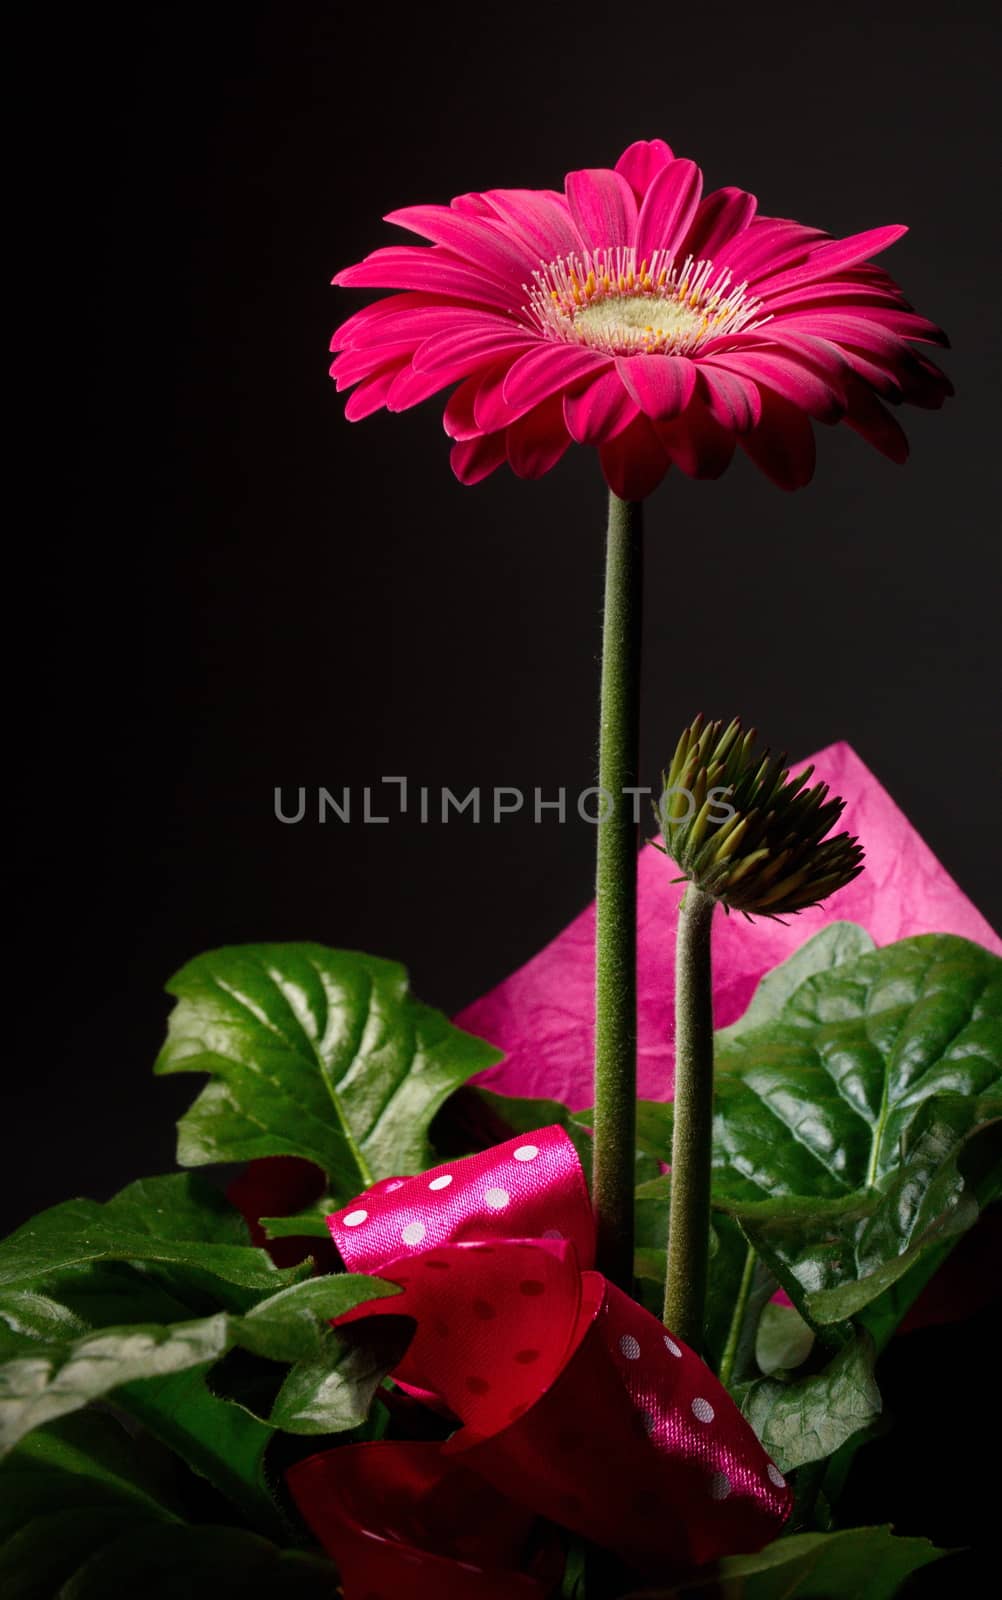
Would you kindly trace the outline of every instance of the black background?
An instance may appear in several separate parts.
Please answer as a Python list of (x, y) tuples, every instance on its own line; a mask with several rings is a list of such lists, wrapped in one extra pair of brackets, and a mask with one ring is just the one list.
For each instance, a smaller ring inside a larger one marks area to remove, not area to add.
[(795, 756), (848, 738), (990, 919), (1002, 912), (997, 826), (997, 239), (993, 233), (997, 106), (993, 31), (980, 22), (790, 8), (422, 7), (403, 17), (378, 6), (275, 5), (87, 10), (73, 21), (38, 12), (16, 73), (28, 85), (13, 178), (25, 214), (14, 235), (24, 285), (8, 308), (11, 335), (27, 331), (28, 361), (10, 391), (39, 455), (8, 551), (8, 735), (16, 810), (9, 830), (8, 1101), (14, 1102), (2, 1208), (9, 1224), (72, 1192), (105, 1196), (133, 1176), (172, 1164), (172, 1121), (192, 1094), (190, 1081), (149, 1077), (168, 1009), (161, 985), (187, 956), (222, 942), (309, 937), (404, 959), (423, 998), (455, 1010), (531, 955), (589, 899), (593, 829), (550, 822), (283, 826), (272, 814), (275, 785), (362, 789), (389, 772), (432, 786), (583, 787), (592, 781), (604, 495), (595, 457), (579, 449), (536, 485), (502, 472), (474, 490), (452, 480), (438, 404), (350, 426), (326, 373), (329, 330), (364, 297), (329, 288), (334, 270), (400, 235), (379, 220), (391, 208), (493, 186), (559, 187), (568, 168), (611, 164), (632, 138), (661, 136), (703, 165), (708, 187), (733, 182), (756, 191), (763, 209), (844, 233), (902, 220), (913, 230), (884, 260), (920, 309), (950, 331), (958, 396), (943, 412), (905, 414), (914, 457), (897, 469), (844, 429), (820, 429), (818, 472), (809, 490), (784, 496), (742, 460), (711, 486), (673, 475), (649, 503), (643, 780), (651, 782), (691, 713), (742, 714)]

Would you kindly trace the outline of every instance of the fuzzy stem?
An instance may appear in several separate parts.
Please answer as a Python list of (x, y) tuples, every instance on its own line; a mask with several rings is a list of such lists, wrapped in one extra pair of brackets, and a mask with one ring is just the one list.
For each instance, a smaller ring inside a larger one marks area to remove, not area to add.
[(689, 884), (680, 910), (677, 936), (675, 1005), (676, 1035), (674, 1125), (672, 1149), (671, 1196), (664, 1318), (665, 1325), (698, 1352), (702, 1352), (708, 1266), (713, 1092), (713, 1032), (711, 960), (711, 930), (715, 899)]
[(597, 1230), (597, 1266), (605, 1276), (629, 1293), (633, 1279), (633, 1195), (635, 1166), (636, 1088), (636, 910), (637, 826), (634, 797), (624, 792), (637, 781), (642, 597), (642, 507), (610, 493), (603, 630), (599, 750), (600, 821), (597, 828), (596, 904), (596, 992), (593, 1196)]

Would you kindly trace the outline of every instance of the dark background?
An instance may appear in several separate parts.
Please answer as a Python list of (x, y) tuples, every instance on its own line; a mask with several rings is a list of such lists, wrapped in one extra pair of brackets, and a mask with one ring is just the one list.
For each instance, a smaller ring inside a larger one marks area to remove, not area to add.
[(97, 7), (71, 20), (38, 10), (15, 66), (28, 91), (13, 163), (21, 291), (8, 305), (9, 335), (28, 334), (24, 373), (9, 390), (39, 456), (8, 549), (8, 738), (15, 809), (9, 829), (8, 1126), (3, 1217), (10, 1224), (72, 1192), (104, 1197), (133, 1176), (171, 1166), (173, 1123), (194, 1085), (149, 1076), (168, 1008), (161, 985), (188, 956), (225, 941), (312, 938), (402, 958), (423, 998), (455, 1010), (526, 959), (589, 899), (593, 829), (550, 822), (283, 826), (272, 814), (275, 785), (360, 789), (390, 772), (427, 784), (581, 788), (592, 782), (604, 497), (595, 457), (578, 449), (537, 485), (500, 473), (474, 490), (452, 480), (438, 403), (349, 426), (326, 372), (329, 330), (365, 296), (329, 289), (332, 272), (399, 234), (378, 220), (390, 208), (492, 186), (559, 187), (568, 168), (611, 164), (632, 138), (661, 136), (703, 165), (708, 187), (733, 182), (756, 191), (763, 209), (844, 233), (902, 220), (913, 230), (884, 260), (920, 309), (950, 330), (958, 396), (943, 413), (908, 412), (913, 461), (896, 469), (847, 430), (821, 430), (818, 472), (809, 490), (784, 496), (742, 459), (714, 486), (672, 475), (649, 505), (643, 781), (652, 780), (694, 710), (743, 714), (794, 756), (848, 738), (989, 918), (1002, 913), (998, 832), (997, 239), (993, 234), (997, 107), (993, 30), (970, 20), (875, 21), (871, 12), (726, 8), (422, 7), (405, 17), (375, 6)]

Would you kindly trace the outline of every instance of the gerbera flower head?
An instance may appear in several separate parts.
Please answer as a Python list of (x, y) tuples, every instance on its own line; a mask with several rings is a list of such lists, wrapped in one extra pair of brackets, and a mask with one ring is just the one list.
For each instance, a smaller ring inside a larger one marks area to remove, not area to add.
[(624, 499), (644, 499), (673, 464), (693, 477), (716, 477), (727, 467), (738, 444), (777, 485), (792, 490), (811, 480), (815, 456), (812, 422), (846, 422), (894, 461), (905, 460), (908, 442), (887, 403), (938, 407), (952, 390), (947, 378), (914, 345), (947, 343), (939, 328), (913, 310), (891, 278), (869, 261), (907, 231), (901, 226), (878, 227), (842, 240), (791, 220), (760, 216), (754, 196), (731, 186), (704, 195), (700, 169), (658, 140), (633, 143), (612, 168), (568, 173), (563, 191), (494, 190), (392, 212), (386, 218), (431, 242), (380, 249), (334, 278), (337, 285), (402, 291), (354, 313), (335, 333), (332, 373), (339, 389), (355, 386), (345, 412), (354, 421), (378, 409), (403, 410), (450, 386), (444, 419), (456, 475), (463, 483), (477, 483), (506, 461), (520, 477), (537, 478), (556, 464), (572, 442), (596, 446), (608, 485)]
[(756, 730), (744, 732), (740, 720), (707, 722), (700, 714), (680, 736), (656, 811), (662, 828), (664, 852), (682, 868), (683, 877), (730, 909), (776, 918), (817, 904), (853, 880), (863, 869), (863, 851), (856, 836), (830, 833), (846, 804), (822, 782), (808, 788), (812, 766), (791, 779), (786, 756), (755, 752)]

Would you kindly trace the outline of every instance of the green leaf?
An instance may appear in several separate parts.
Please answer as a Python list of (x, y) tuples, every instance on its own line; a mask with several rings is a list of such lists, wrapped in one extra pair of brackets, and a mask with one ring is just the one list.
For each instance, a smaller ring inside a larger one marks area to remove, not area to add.
[(51, 1421), (24, 1439), (0, 1466), (0, 1542), (35, 1518), (47, 1516), (71, 1504), (88, 1512), (124, 1506), (141, 1517), (174, 1518), (178, 1512), (173, 1502), (173, 1481), (162, 1462), (127, 1433), (120, 1422), (109, 1414), (93, 1410)]
[[(810, 977), (789, 995), (772, 1021), (724, 1039), (716, 1059), (714, 1203), (741, 1218), (745, 1233), (808, 1320), (818, 1326), (838, 1322), (857, 1312), (907, 1272), (923, 1252), (962, 1231), (975, 1219), (985, 1170), (998, 1171), (998, 1149), (967, 1147), (1002, 1110), (1002, 961), (970, 942), (943, 934), (902, 941)], [(979, 1167), (977, 1182), (964, 1173), (968, 1162)]]
[(39, 1214), (0, 1243), (0, 1288), (37, 1288), (51, 1274), (93, 1262), (112, 1261), (145, 1262), (184, 1268), (245, 1289), (268, 1292), (302, 1278), (310, 1266), (279, 1271), (265, 1251), (252, 1247), (244, 1221), (213, 1186), (197, 1175), (180, 1173), (133, 1183), (104, 1204), (84, 1199), (70, 1200)]
[(783, 1473), (832, 1455), (848, 1438), (871, 1424), (881, 1411), (881, 1399), (873, 1377), (874, 1352), (872, 1342), (865, 1334), (849, 1340), (821, 1372), (785, 1383), (770, 1377), (758, 1379), (736, 1391), (744, 1414), (770, 1455)]
[(787, 1371), (795, 1371), (809, 1356), (814, 1344), (815, 1334), (794, 1307), (771, 1301), (763, 1308), (756, 1333), (755, 1356), (758, 1367), (767, 1376)]
[(761, 979), (745, 1012), (736, 1022), (715, 1032), (715, 1046), (718, 1050), (731, 1044), (750, 1031), (770, 1022), (781, 1013), (787, 1001), (808, 978), (854, 960), (876, 949), (870, 934), (860, 926), (846, 921), (828, 924)]
[(151, 1471), (149, 1457), (111, 1416), (79, 1414), (45, 1426), (24, 1441), (0, 1466), (0, 1590), (8, 1600), (50, 1600), (77, 1566), (105, 1542), (135, 1528), (176, 1519), (174, 1510), (160, 1498), (171, 1490)]
[(271, 1408), (270, 1423), (290, 1433), (310, 1435), (340, 1432), (357, 1427), (366, 1420), (373, 1398), (388, 1372), (397, 1365), (412, 1337), (413, 1327), (400, 1319), (394, 1318), (377, 1321), (365, 1328), (352, 1326), (325, 1334), (323, 1346), (315, 1356), (303, 1358), (290, 1370)]
[(330, 1321), (365, 1301), (400, 1294), (398, 1286), (368, 1275), (346, 1273), (315, 1278), (282, 1291), (261, 1302), (240, 1320), (236, 1332), (237, 1341), (246, 1349), (272, 1360), (291, 1362), (318, 1355), (330, 1330)]
[(264, 944), (222, 948), (188, 962), (167, 987), (178, 998), (156, 1072), (204, 1072), (212, 1079), (179, 1123), (178, 1160), (190, 1166), (284, 1154), (310, 1159), (326, 1173), (339, 1204), (382, 1176), (416, 1173), (432, 1162), (427, 1129), (437, 1110), (460, 1083), (501, 1058), (497, 1049), (456, 1028), (443, 1015), (412, 998), (404, 969), (395, 963), (312, 944)]
[(0, 1369), (0, 1453), (6, 1452), (26, 1434), (48, 1420), (75, 1411), (124, 1384), (147, 1377), (162, 1377), (217, 1359), (228, 1344), (228, 1318), (222, 1313), (213, 1317), (166, 1327), (137, 1325), (93, 1331), (60, 1345), (30, 1342), (23, 1354), (7, 1360)]
[(714, 1600), (893, 1600), (908, 1575), (948, 1554), (921, 1538), (897, 1538), (887, 1526), (843, 1530), (835, 1533), (805, 1533), (782, 1538), (754, 1555), (727, 1558), (669, 1589), (640, 1590), (626, 1600), (685, 1600), (688, 1595), (709, 1595)]
[(317, 1237), (329, 1241), (330, 1233), (325, 1218), (339, 1207), (334, 1196), (320, 1201), (317, 1206), (308, 1210), (279, 1217), (264, 1216), (258, 1219), (266, 1237), (271, 1240), (289, 1237)]
[(233, 1528), (190, 1528), (159, 1495), (167, 1493), (158, 1458), (151, 1469), (150, 1441), (130, 1437), (113, 1417), (83, 1413), (45, 1426), (20, 1444), (0, 1467), (0, 1590), (8, 1600), (100, 1600), (142, 1594), (145, 1600), (186, 1600), (190, 1597), (300, 1595), (306, 1600), (332, 1600), (336, 1592), (334, 1569), (325, 1559), (278, 1548), (260, 1535)]
[(58, 1300), (35, 1290), (27, 1289), (0, 1290), (0, 1360), (10, 1354), (20, 1352), (26, 1340), (62, 1340), (73, 1337), (86, 1331), (86, 1322)]
[(122, 1387), (115, 1392), (115, 1404), (144, 1425), (154, 1437), (176, 1454), (190, 1469), (214, 1485), (252, 1527), (277, 1539), (288, 1538), (288, 1527), (272, 1495), (266, 1470), (265, 1454), (276, 1430), (238, 1406), (216, 1396), (208, 1389), (206, 1368), (202, 1367), (160, 1379), (149, 1379)]
[(107, 1600), (116, 1595), (142, 1595), (143, 1600), (258, 1600), (274, 1600), (275, 1595), (290, 1600), (335, 1600), (339, 1591), (333, 1565), (323, 1557), (281, 1548), (256, 1534), (228, 1527), (153, 1526), (125, 1534), (90, 1558), (63, 1588), (58, 1600)]
[(375, 1393), (389, 1371), (399, 1362), (413, 1334), (411, 1322), (396, 1318), (375, 1320), (333, 1331), (329, 1321), (361, 1302), (399, 1293), (397, 1286), (369, 1276), (346, 1274), (315, 1279), (282, 1292), (259, 1305), (241, 1321), (236, 1339), (243, 1348), (269, 1360), (295, 1363), (270, 1400), (267, 1416), (271, 1426), (296, 1434), (327, 1434), (355, 1428), (365, 1421)]

